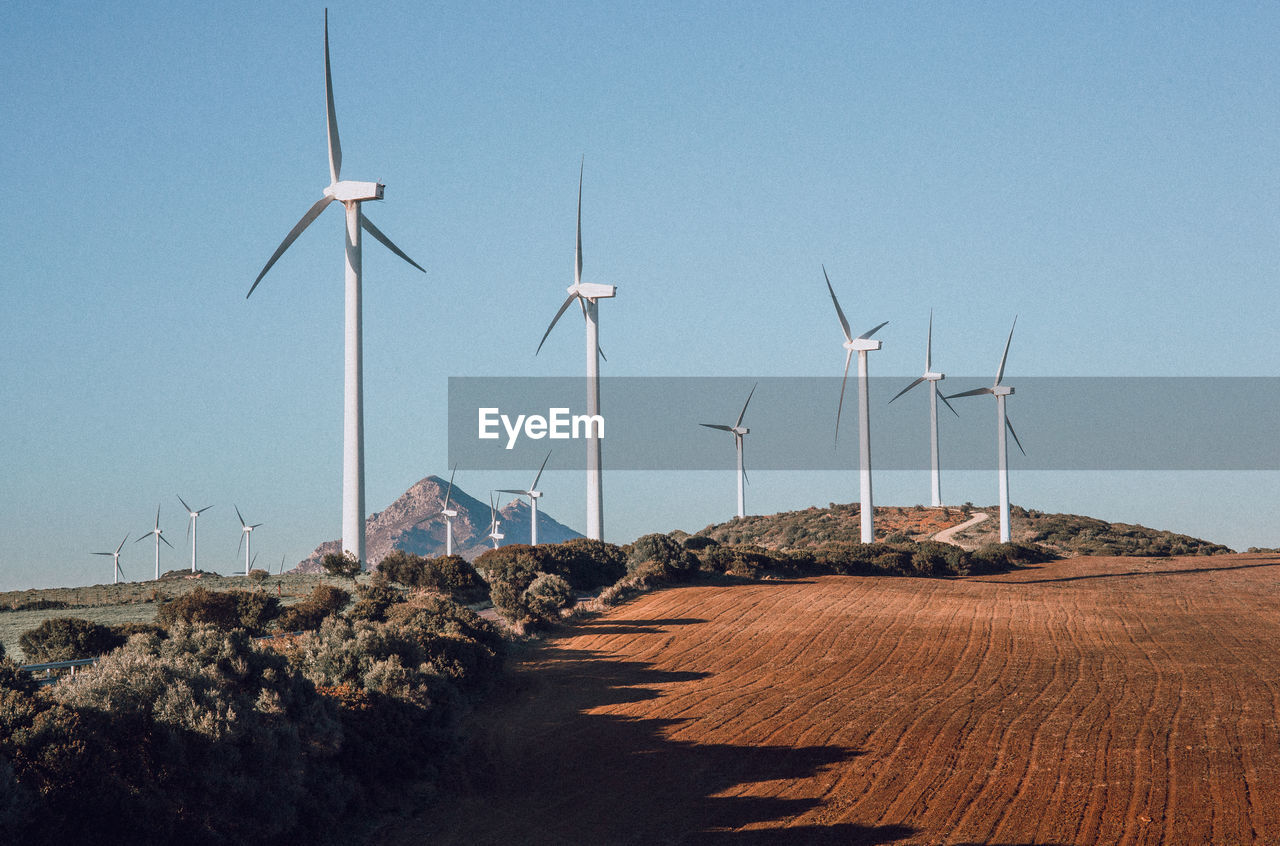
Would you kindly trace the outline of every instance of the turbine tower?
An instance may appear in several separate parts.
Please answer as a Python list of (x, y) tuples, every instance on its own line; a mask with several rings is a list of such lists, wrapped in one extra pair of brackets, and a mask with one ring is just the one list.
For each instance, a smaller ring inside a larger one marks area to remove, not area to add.
[(930, 423), (932, 479), (931, 494), (931, 505), (936, 508), (941, 506), (938, 426), (937, 402), (940, 397), (953, 414), (959, 415), (946, 398), (939, 393), (937, 383), (945, 378), (945, 374), (931, 370), (931, 346), (932, 310), (930, 310), (929, 326), (927, 339), (925, 369), (923, 374), (888, 401), (892, 402), (923, 382), (929, 382), (930, 398)]
[(994, 385), (989, 388), (979, 388), (951, 395), (947, 398), (954, 398), (984, 394), (994, 395), (997, 402), (997, 444), (1000, 526), (1000, 543), (1007, 543), (1011, 540), (1006, 429), (1012, 435), (1020, 451), (1026, 454), (1011, 423), (1006, 416), (1006, 397), (1015, 393), (1015, 388), (1001, 384), (1011, 341), (1017, 317), (1015, 316), (998, 368)]
[(135, 542), (140, 542), (150, 535), (154, 536), (155, 542), (155, 579), (159, 581), (160, 575), (159, 550), (159, 546), (162, 541), (172, 549), (174, 549), (173, 545), (166, 539), (164, 538), (158, 522), (160, 507), (158, 504), (154, 528), (140, 536)]
[(734, 434), (737, 458), (737, 515), (740, 519), (745, 516), (744, 497), (744, 485), (747, 480), (744, 464), (744, 438), (751, 430), (742, 426), (742, 422), (748, 405), (758, 384), (757, 382), (751, 390), (739, 416), (733, 426), (703, 423), (698, 425), (714, 429), (730, 432)]
[(325, 76), (329, 158), (331, 181), (323, 193), (282, 241), (255, 280), (246, 297), (250, 296), (267, 272), (304, 230), (335, 200), (344, 204), (346, 215), (345, 246), (345, 323), (344, 434), (342, 547), (356, 556), (365, 568), (364, 480), (361, 289), (362, 279), (362, 229), (418, 270), (426, 271), (405, 254), (362, 213), (362, 202), (383, 199), (384, 185), (377, 182), (342, 181), (340, 176), (342, 156), (335, 113), (331, 78), (326, 9), (325, 18)]
[(128, 538), (127, 533), (114, 552), (94, 552), (93, 555), (109, 556), (113, 557), (113, 584), (118, 583), (123, 575), (121, 567), (120, 569), (119, 560), (121, 550)]
[(457, 510), (449, 507), (452, 488), (457, 465), (455, 464), (451, 474), (446, 496), (441, 513), (444, 517), (446, 522), (446, 555), (451, 556), (453, 553), (453, 538), (452, 521), (458, 514)]
[(532, 512), (531, 525), (531, 536), (530, 545), (537, 546), (537, 533), (538, 499), (542, 496), (542, 492), (535, 490), (551, 454), (549, 450), (529, 490), (500, 489), (499, 492), (521, 495), (528, 495), (530, 499)]
[(213, 506), (207, 506), (204, 508), (196, 510), (191, 509), (180, 496), (177, 497), (189, 515), (189, 521), (187, 535), (191, 539), (192, 548), (191, 569), (192, 573), (197, 572), (197, 520), (199, 515)]
[(870, 338), (889, 321), (883, 322), (856, 338), (852, 338), (849, 324), (839, 304), (824, 266), (824, 277), (839, 319), (845, 340), (842, 347), (847, 351), (836, 423), (836, 437), (837, 443), (840, 418), (850, 362), (854, 351), (858, 353), (859, 407), (860, 505), (861, 543), (870, 543), (874, 541), (873, 503), (872, 492), (869, 413), (868, 352), (881, 349), (882, 342)]
[(498, 529), (500, 522), (497, 517), (497, 510), (494, 501), (492, 491), (491, 494), (491, 517), (490, 530), (488, 536), (493, 542), (494, 550), (500, 547), (500, 541), (506, 536), (499, 532)]
[(237, 507), (235, 507), (236, 513), (242, 527), (242, 531), (241, 540), (237, 551), (239, 551), (239, 546), (244, 546), (245, 550), (245, 577), (249, 574), (251, 567), (250, 553), (251, 547), (251, 535), (253, 530), (264, 524), (246, 524), (242, 516)]
[[(585, 320), (586, 334), (587, 416), (594, 420), (600, 413), (599, 380), (599, 359), (603, 357), (599, 346), (598, 299), (616, 297), (616, 286), (581, 282), (582, 267), (581, 208), (583, 165), (580, 164), (580, 181), (578, 199), (575, 282), (567, 290), (568, 296), (549, 325), (538, 347), (539, 351), (555, 325), (576, 298), (579, 302)], [(603, 540), (603, 512), (601, 450), (597, 427), (589, 423), (587, 427), (587, 522), (586, 537), (598, 540)]]

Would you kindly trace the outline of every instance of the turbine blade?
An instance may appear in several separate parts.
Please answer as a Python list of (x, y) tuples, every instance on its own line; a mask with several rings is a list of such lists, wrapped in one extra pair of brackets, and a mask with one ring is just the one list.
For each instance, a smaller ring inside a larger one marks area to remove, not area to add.
[(260, 524), (253, 524), (248, 527), (250, 530), (255, 529), (265, 524), (261, 523), (258, 523)]
[(885, 321), (861, 335), (857, 338), (864, 340), (870, 338), (884, 326), (889, 322)]
[(916, 386), (924, 381), (924, 377), (919, 377), (912, 382), (892, 398), (888, 403), (892, 403), (892, 402), (906, 393)]
[(243, 546), (246, 533), (243, 530), (240, 538), (240, 542), (238, 543), (237, 550), (237, 556), (240, 550)]
[(1026, 454), (1025, 449), (1023, 448), (1017, 435), (1010, 421), (1006, 416), (1005, 423), (1008, 430), (1013, 437), (1020, 450), (1025, 457)]
[(449, 482), (446, 496), (444, 503), (443, 510), (448, 510), (449, 503), (455, 474), (456, 474), (457, 464), (455, 463)]
[(958, 417), (959, 417), (958, 413), (950, 403), (947, 397), (940, 392), (938, 392), (938, 396), (951, 411)]
[(983, 387), (949, 395), (943, 398), (948, 399), (985, 394), (991, 394), (993, 389)]
[(191, 530), (195, 520), (195, 516), (190, 516), (189, 519), (186, 534), (185, 540), (190, 540)]
[(735, 424), (735, 428), (741, 425), (745, 412), (754, 393), (754, 391), (758, 385), (758, 381), (752, 389)]
[(136, 539), (134, 543), (140, 542), (144, 540), (148, 537), (155, 533), (151, 532), (148, 532)]
[(399, 248), (366, 217), (362, 211), (361, 216), (361, 224), (365, 230), (369, 232), (373, 237), (389, 249), (396, 255), (420, 271), (426, 273), (425, 269), (420, 266)]
[(243, 528), (245, 526), (245, 522), (241, 514), (238, 509), (238, 506), (233, 506), (235, 509), (238, 518)]
[(825, 265), (822, 266), (824, 277), (836, 310), (846, 341), (852, 341), (851, 331), (847, 320), (841, 308), (825, 269)]
[(733, 432), (733, 427), (728, 426), (724, 425), (699, 423), (701, 424), (698, 425), (710, 428), (729, 432)]
[(158, 532), (159, 528), (159, 523), (158, 523), (160, 511), (160, 506), (158, 503), (155, 522), (155, 528)]
[(90, 554), (97, 555), (108, 556), (112, 556), (115, 554), (111, 552), (93, 552)]
[(299, 236), (319, 215), (332, 200), (332, 197), (324, 196), (313, 205), (293, 228), (281, 243), (258, 275), (246, 296), (246, 300), (251, 295), (265, 275), (287, 249)]
[(331, 78), (330, 55), (326, 8), (324, 29), (325, 59), (326, 106), (327, 117), (328, 149), (332, 183), (337, 183), (340, 179), (342, 156), (335, 111)]
[(835, 442), (838, 443), (838, 434), (842, 408), (843, 398), (846, 386), (849, 367), (852, 355), (852, 350), (848, 350), (847, 352), (841, 389), (840, 398), (838, 406), (835, 435)]
[(548, 454), (544, 460), (531, 486), (530, 491), (536, 490), (538, 482), (546, 465), (549, 460), (551, 453), (550, 449)]
[(250, 569), (252, 569), (254, 564), (256, 564), (256, 560), (258, 556), (261, 553), (255, 553), (252, 558), (250, 564)]
[(1001, 383), (1014, 329), (1016, 325), (1017, 316), (1015, 315), (1014, 321), (1009, 334), (999, 366), (996, 377), (995, 384), (998, 387)]
[(607, 358), (603, 352), (602, 348), (597, 344), (597, 351), (601, 359), (607, 362)]
[(176, 549), (167, 539), (162, 536), (164, 535), (157, 535), (161, 541), (172, 549)]
[(198, 510), (196, 513), (197, 515), (212, 508), (214, 506), (210, 505)]
[(179, 495), (178, 498), (180, 502), (189, 514), (192, 510)]
[(511, 493), (517, 495), (524, 495), (528, 492), (524, 490), (509, 489), (497, 489), (497, 492)]
[(553, 318), (542, 339), (535, 354), (537, 355), (548, 336), (558, 321), (570, 305), (574, 299), (578, 298), (578, 294), (571, 294), (564, 302)]
[(932, 323), (932, 308), (930, 312), (928, 330), (926, 352), (926, 357), (925, 372), (931, 372), (931, 345)]
[(575, 275), (575, 285), (580, 284), (583, 264), (582, 251), (581, 224), (581, 216), (583, 173), (585, 161), (585, 153), (580, 163), (580, 180), (577, 210), (577, 227), (576, 250)]
[(114, 554), (118, 554), (125, 544), (129, 536), (128, 532), (118, 546)]

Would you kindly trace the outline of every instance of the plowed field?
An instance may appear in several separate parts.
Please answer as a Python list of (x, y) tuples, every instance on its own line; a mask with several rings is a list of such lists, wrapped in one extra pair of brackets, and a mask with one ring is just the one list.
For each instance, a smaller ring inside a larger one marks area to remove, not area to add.
[(697, 586), (652, 593), (538, 647), (517, 666), (511, 690), (476, 725), (476, 748), (452, 792), (414, 815), (390, 821), (368, 841), (381, 844), (1090, 844), (1280, 844), (1280, 560), (1273, 555), (1169, 559), (1078, 558), (1006, 575), (956, 581), (838, 577), (732, 586)]

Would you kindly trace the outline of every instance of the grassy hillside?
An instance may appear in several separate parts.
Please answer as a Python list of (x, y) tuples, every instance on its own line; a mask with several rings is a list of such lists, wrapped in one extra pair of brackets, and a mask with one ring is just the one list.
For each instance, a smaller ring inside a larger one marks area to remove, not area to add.
[[(1130, 556), (1207, 555), (1231, 553), (1228, 547), (1185, 535), (1076, 515), (1047, 513), (1015, 507), (1011, 509), (1013, 542), (1038, 544), (1064, 557), (1084, 555)], [(724, 543), (755, 545), (771, 549), (809, 549), (828, 542), (856, 542), (860, 541), (859, 505), (831, 503), (830, 507), (747, 517), (709, 526), (696, 533)], [(963, 523), (979, 513), (989, 514), (986, 520), (956, 535), (953, 541), (970, 550), (998, 540), (998, 510), (994, 507), (979, 508), (966, 505), (939, 508), (907, 507), (876, 508), (876, 540), (926, 540), (941, 530)]]

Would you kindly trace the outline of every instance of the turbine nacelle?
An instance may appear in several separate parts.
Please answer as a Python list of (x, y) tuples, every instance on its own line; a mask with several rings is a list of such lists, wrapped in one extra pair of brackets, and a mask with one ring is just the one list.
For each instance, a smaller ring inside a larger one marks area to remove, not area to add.
[(858, 337), (860, 338), (854, 338), (843, 343), (843, 348), (850, 351), (874, 351), (882, 349), (882, 341), (877, 339)]
[(598, 283), (577, 283), (567, 288), (567, 292), (571, 297), (576, 296), (592, 300), (604, 298), (612, 298), (616, 296), (616, 286)]
[(945, 373), (926, 372), (921, 377), (924, 381), (933, 382), (937, 382), (945, 379)]
[(325, 188), (323, 193), (326, 197), (343, 202), (357, 202), (383, 199), (385, 185), (375, 182), (338, 181)]
[(452, 519), (458, 517), (458, 511), (453, 509), (446, 509), (441, 512), (445, 517)]
[(530, 490), (524, 493), (532, 499), (536, 499), (540, 498), (544, 493), (540, 491)]
[(746, 427), (734, 427), (729, 430), (734, 434), (740, 437), (750, 433), (750, 429)]
[(1011, 395), (1015, 393), (1015, 389), (1011, 386), (998, 385), (989, 390), (991, 394), (998, 397)]

